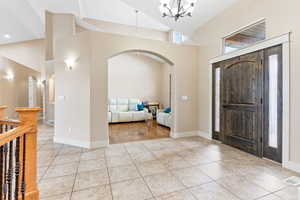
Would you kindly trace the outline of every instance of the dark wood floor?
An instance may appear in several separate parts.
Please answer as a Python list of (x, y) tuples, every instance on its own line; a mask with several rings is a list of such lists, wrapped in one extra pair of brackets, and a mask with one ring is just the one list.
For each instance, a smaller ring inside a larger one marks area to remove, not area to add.
[(158, 123), (154, 120), (150, 120), (146, 122), (136, 122), (124, 123), (110, 124), (109, 126), (109, 130), (110, 144), (115, 144), (128, 142), (135, 141), (147, 140), (151, 139), (164, 138), (169, 137), (170, 133), (170, 129), (167, 127), (162, 126), (157, 124)]

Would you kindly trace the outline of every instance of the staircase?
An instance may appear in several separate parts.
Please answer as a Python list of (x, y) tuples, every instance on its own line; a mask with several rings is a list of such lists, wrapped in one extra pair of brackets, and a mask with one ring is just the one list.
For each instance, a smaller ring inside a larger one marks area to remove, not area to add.
[(4, 112), (7, 107), (5, 106), (0, 106), (0, 200), (39, 200), (39, 191), (37, 185), (37, 128), (38, 114), (41, 109), (39, 108), (18, 108), (15, 110), (19, 115), (19, 121), (6, 120)]

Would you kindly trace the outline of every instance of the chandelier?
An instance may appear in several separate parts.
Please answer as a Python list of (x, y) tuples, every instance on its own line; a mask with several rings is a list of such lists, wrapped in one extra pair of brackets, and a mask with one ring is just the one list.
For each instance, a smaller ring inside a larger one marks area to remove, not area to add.
[(175, 21), (177, 21), (181, 18), (186, 16), (190, 16), (191, 17), (195, 7), (195, 2), (196, 4), (197, 0), (160, 0), (161, 5), (160, 6), (160, 10), (162, 14), (163, 17), (170, 17), (175, 19)]

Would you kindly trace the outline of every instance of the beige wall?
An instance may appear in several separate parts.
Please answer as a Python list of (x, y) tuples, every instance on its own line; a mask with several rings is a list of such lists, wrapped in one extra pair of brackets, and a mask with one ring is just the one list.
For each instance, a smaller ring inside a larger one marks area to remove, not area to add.
[(45, 42), (45, 57), (47, 61), (50, 61), (54, 59), (54, 50), (55, 40), (62, 38), (68, 35), (73, 35), (76, 33), (76, 29), (75, 18), (72, 14), (58, 13), (54, 13), (49, 11), (45, 11), (45, 37), (46, 35)]
[[(4, 57), (0, 57), (0, 105), (4, 105), (9, 106), (5, 114), (10, 118), (17, 118), (15, 111), (14, 111), (16, 107), (28, 107), (28, 77), (30, 76), (35, 77), (38, 81), (40, 78), (40, 73), (24, 66), (17, 63)], [(42, 106), (42, 97), (41, 88), (38, 88), (37, 99), (38, 106)], [(14, 74), (14, 79), (10, 80), (4, 79), (4, 77), (8, 73)]]
[(45, 51), (44, 40), (42, 39), (37, 39), (39, 40), (35, 40), (23, 42), (4, 45), (0, 45), (0, 56), (2, 56), (10, 59), (34, 70), (41, 72), (44, 65)]
[[(173, 105), (175, 109), (174, 116), (175, 120), (174, 131), (181, 132), (196, 131), (198, 128), (198, 113), (194, 112), (198, 105), (197, 86), (197, 65), (198, 47), (194, 46), (180, 46), (164, 42), (112, 34), (90, 31), (80, 33), (76, 36), (66, 38), (56, 42), (55, 54), (56, 62), (55, 66), (56, 86), (56, 99), (63, 95), (66, 97), (66, 102), (57, 99), (55, 109), (56, 130), (57, 137), (65, 138), (72, 137), (73, 144), (83, 142), (85, 137), (90, 137), (90, 143), (94, 143), (98, 145), (108, 140), (107, 107), (108, 59), (112, 56), (127, 50), (140, 49), (154, 52), (167, 58), (174, 63), (173, 69), (174, 77), (174, 89), (176, 86), (176, 93), (172, 92), (174, 101)], [(79, 58), (76, 67), (70, 72), (65, 72), (62, 60), (69, 55)], [(68, 132), (68, 126), (82, 126), (73, 133)], [(187, 96), (190, 98), (186, 101), (181, 100), (181, 96)]]
[[(171, 60), (174, 64), (174, 68), (176, 92), (174, 105), (175, 109), (175, 127), (173, 131), (178, 132), (194, 131), (197, 130), (197, 113), (193, 112), (196, 107), (197, 109), (197, 86), (195, 83), (197, 80), (197, 58), (198, 48), (191, 46), (180, 46), (158, 41), (142, 39), (131, 37), (94, 32), (90, 32), (92, 52), (91, 90), (92, 100), (91, 105), (92, 111), (91, 115), (92, 125), (92, 131), (103, 132), (107, 133), (107, 124), (104, 130), (101, 127), (99, 130), (99, 121), (106, 122), (106, 110), (107, 90), (104, 88), (107, 84), (107, 58), (120, 52), (131, 49), (142, 49), (157, 53)], [(189, 97), (189, 101), (182, 101), (180, 97), (184, 95)], [(97, 140), (101, 139), (101, 136), (93, 133), (94, 139)]]
[(138, 29), (134, 26), (132, 26), (120, 24), (98, 20), (93, 19), (85, 18), (84, 21), (95, 26), (100, 29), (100, 31), (111, 33), (119, 34), (121, 35), (134, 36), (149, 39), (165, 41), (169, 41), (169, 33), (167, 32), (150, 29), (144, 28), (139, 27)]
[(51, 60), (54, 58), (53, 51), (54, 40), (53, 37), (53, 16), (51, 12), (47, 11), (45, 11), (45, 59), (46, 61)]
[(300, 139), (300, 135), (298, 132), (300, 125), (298, 122), (300, 117), (300, 95), (298, 85), (299, 85), (300, 63), (300, 59), (299, 55), (300, 49), (300, 37), (299, 12), (300, 2), (293, 0), (241, 0), (233, 6), (222, 13), (205, 25), (199, 28), (194, 37), (201, 46), (199, 54), (199, 126), (199, 130), (208, 132), (210, 120), (208, 119), (209, 113), (209, 100), (209, 90), (208, 86), (209, 80), (208, 73), (209, 75), (208, 60), (221, 54), (221, 38), (241, 27), (247, 25), (260, 19), (265, 18), (266, 20), (267, 37), (269, 38), (283, 34), (291, 31), (291, 51), (290, 82), (291, 86), (290, 91), (290, 119), (291, 147), (291, 161), (300, 163), (300, 149), (299, 145)]
[(138, 98), (143, 101), (156, 101), (160, 102), (161, 100), (162, 79), (164, 78), (162, 73), (163, 71), (163, 63), (157, 61), (144, 55), (133, 53), (125, 53), (109, 59), (108, 66), (108, 96), (111, 98), (121, 97), (126, 98)]
[[(55, 43), (55, 48), (54, 55), (56, 61), (54, 65), (55, 73), (55, 104), (54, 108), (55, 128), (55, 133), (54, 142), (63, 142), (74, 145), (89, 147), (91, 142), (91, 102), (90, 104), (91, 98), (91, 50), (89, 38), (84, 33), (77, 36), (79, 37), (68, 37), (68, 39), (61, 40)], [(78, 59), (78, 61), (71, 71), (66, 70), (66, 66), (64, 60), (70, 56)], [(66, 40), (67, 45), (62, 41)], [(101, 85), (101, 81), (97, 84)], [(99, 136), (102, 132), (98, 132)], [(100, 123), (98, 123), (101, 127)]]
[(168, 64), (163, 64), (161, 75), (161, 92), (160, 101), (162, 108), (166, 108), (171, 106), (170, 103), (170, 93), (172, 90), (170, 88), (170, 76), (172, 73), (172, 66), (171, 66)]

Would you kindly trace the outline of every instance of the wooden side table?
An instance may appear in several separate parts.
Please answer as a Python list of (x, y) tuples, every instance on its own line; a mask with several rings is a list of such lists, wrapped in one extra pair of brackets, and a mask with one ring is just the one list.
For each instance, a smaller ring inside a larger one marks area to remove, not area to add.
[(159, 109), (160, 105), (160, 103), (156, 102), (149, 102), (145, 104), (145, 106), (149, 111), (152, 115), (154, 120), (155, 118), (156, 120), (157, 110)]

